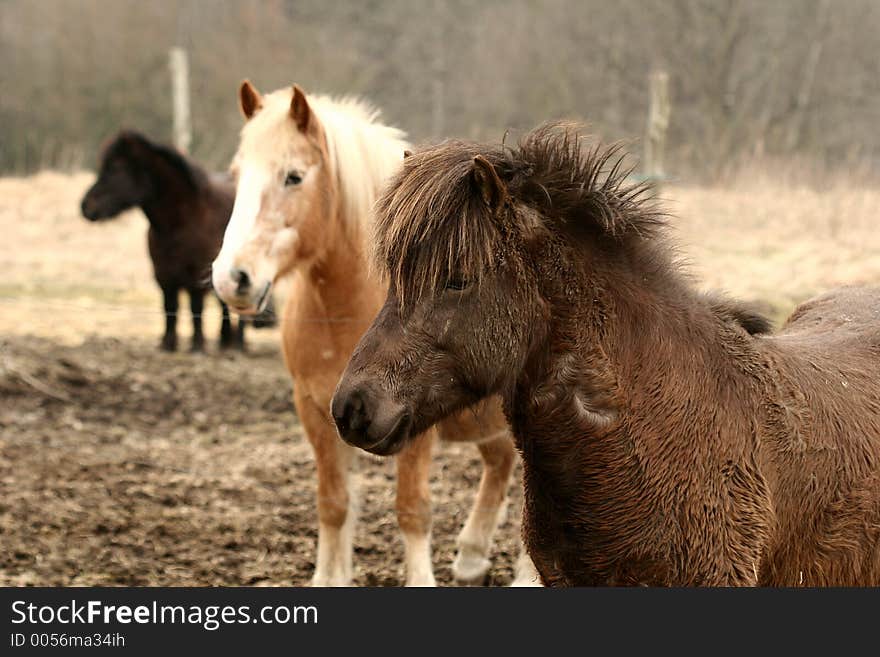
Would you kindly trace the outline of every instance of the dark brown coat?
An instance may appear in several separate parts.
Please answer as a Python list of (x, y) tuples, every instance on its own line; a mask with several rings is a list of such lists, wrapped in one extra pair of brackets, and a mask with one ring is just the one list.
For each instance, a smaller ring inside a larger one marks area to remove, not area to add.
[[(98, 179), (82, 199), (82, 214), (91, 221), (109, 219), (132, 207), (140, 207), (149, 221), (148, 246), (156, 280), (162, 291), (167, 326), (160, 347), (173, 351), (177, 345), (178, 296), (181, 290), (188, 291), (193, 321), (192, 350), (202, 350), (204, 343), (201, 318), (205, 294), (210, 288), (210, 265), (219, 250), (234, 201), (234, 186), (224, 177), (210, 177), (197, 165), (172, 148), (152, 141), (134, 131), (121, 131), (103, 150)], [(222, 304), (221, 346), (243, 345), (243, 324), (239, 322), (237, 336), (232, 327), (227, 306)]]

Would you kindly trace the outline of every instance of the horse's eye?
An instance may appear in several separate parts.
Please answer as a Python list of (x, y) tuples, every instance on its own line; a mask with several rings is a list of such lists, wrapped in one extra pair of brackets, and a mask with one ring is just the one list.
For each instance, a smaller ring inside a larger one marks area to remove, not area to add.
[(302, 181), (302, 177), (299, 172), (295, 171), (290, 171), (287, 175), (284, 181), (284, 186), (292, 186), (299, 185)]
[(449, 279), (446, 284), (446, 289), (451, 290), (460, 291), (465, 289), (468, 285), (468, 281), (461, 279)]

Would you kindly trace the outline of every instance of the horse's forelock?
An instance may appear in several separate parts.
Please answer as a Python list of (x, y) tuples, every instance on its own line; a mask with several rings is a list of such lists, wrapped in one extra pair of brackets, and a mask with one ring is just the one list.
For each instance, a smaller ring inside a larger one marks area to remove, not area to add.
[[(326, 148), (327, 166), (330, 173), (328, 184), (334, 187), (328, 192), (338, 198), (340, 218), (344, 225), (361, 234), (369, 221), (374, 203), (382, 185), (399, 167), (404, 150), (410, 146), (401, 130), (379, 123), (379, 111), (358, 98), (336, 98), (320, 95), (307, 95), (307, 101), (321, 129)], [(242, 140), (234, 164), (238, 163), (244, 157), (254, 157), (271, 166), (273, 160), (283, 160), (292, 139), (297, 138), (295, 124), (288, 120), (291, 91), (289, 87), (263, 96), (263, 108), (242, 128)], [(279, 125), (284, 125), (290, 133), (285, 136), (279, 134)]]
[[(632, 182), (621, 144), (587, 147), (582, 126), (570, 123), (548, 123), (526, 134), (515, 147), (498, 146), (449, 141), (423, 150), (410, 157), (379, 201), (374, 239), (374, 263), (396, 284), (402, 301), (441, 288), (445, 278), (453, 274), (476, 279), (496, 261), (502, 228), (527, 239), (552, 231), (573, 231), (577, 235), (598, 232), (609, 238), (608, 245), (652, 239), (665, 227), (665, 216), (654, 204), (650, 183)], [(474, 156), (480, 155), (494, 166), (502, 183), (506, 185), (514, 210), (496, 222), (473, 181)]]
[(489, 209), (485, 204), (473, 181), (473, 151), (460, 142), (449, 142), (421, 152), (407, 160), (403, 170), (395, 177), (378, 202), (373, 243), (375, 250), (374, 259), (377, 267), (387, 275), (395, 285), (402, 303), (407, 304), (443, 288), (448, 278), (454, 276), (477, 282), (485, 271), (494, 265), (498, 234)]

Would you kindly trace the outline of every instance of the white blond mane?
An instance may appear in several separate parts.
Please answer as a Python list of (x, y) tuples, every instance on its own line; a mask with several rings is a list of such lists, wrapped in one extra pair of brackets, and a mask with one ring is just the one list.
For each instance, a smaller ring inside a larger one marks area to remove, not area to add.
[[(329, 167), (338, 189), (340, 218), (345, 225), (359, 229), (365, 228), (370, 220), (373, 206), (383, 183), (402, 163), (404, 150), (410, 147), (402, 130), (379, 123), (379, 111), (360, 99), (351, 97), (337, 98), (321, 95), (307, 95), (309, 106), (324, 130), (329, 158)], [(260, 144), (261, 149), (273, 148), (274, 152), (246, 153), (239, 151), (239, 157), (256, 156), (266, 161), (284, 157), (286, 144), (291, 144), (298, 137), (292, 121), (282, 120), (288, 112), (292, 96), (292, 88), (285, 88), (263, 96), (262, 107), (253, 120), (246, 123), (242, 132), (242, 148), (246, 143)], [(289, 131), (289, 134), (279, 134), (279, 130)]]
[(379, 192), (386, 179), (395, 173), (402, 163), (404, 150), (410, 147), (403, 131), (378, 122), (380, 112), (362, 100), (355, 98), (335, 99), (323, 96), (309, 97), (310, 105), (324, 128), (330, 160), (330, 166), (335, 175), (341, 199), (342, 219), (347, 222), (358, 222), (364, 225), (368, 221)]

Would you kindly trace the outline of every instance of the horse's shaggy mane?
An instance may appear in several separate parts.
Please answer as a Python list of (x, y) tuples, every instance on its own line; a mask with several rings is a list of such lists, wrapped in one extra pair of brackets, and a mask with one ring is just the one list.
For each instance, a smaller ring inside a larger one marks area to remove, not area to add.
[[(376, 265), (393, 280), (403, 301), (406, 295), (419, 296), (442, 288), (451, 277), (478, 281), (481, 273), (493, 267), (499, 259), (499, 242), (504, 235), (520, 240), (533, 238), (541, 233), (567, 231), (573, 234), (598, 234), (609, 248), (653, 239), (665, 225), (665, 215), (655, 206), (649, 182), (630, 182), (631, 168), (624, 166), (626, 155), (620, 145), (587, 147), (582, 126), (568, 123), (547, 123), (525, 135), (515, 147), (479, 144), (452, 140), (421, 150), (407, 160), (378, 203), (374, 237)], [(474, 175), (474, 159), (478, 154), (491, 163), (507, 190), (498, 209), (490, 207), (484, 199)]]
[(341, 200), (342, 221), (349, 226), (367, 227), (378, 193), (387, 178), (399, 168), (404, 152), (409, 146), (404, 132), (394, 127), (382, 124), (380, 111), (362, 99), (351, 97), (336, 98), (319, 95), (315, 96), (309, 95), (309, 102), (324, 129), (331, 169), (334, 173)]
[(208, 184), (208, 178), (202, 168), (195, 164), (174, 148), (151, 140), (136, 131), (127, 129), (119, 132), (103, 149), (102, 162), (112, 156), (120, 156), (132, 159), (133, 151), (133, 146), (137, 145), (160, 156), (175, 170), (180, 174), (182, 179), (191, 187), (197, 190)]

